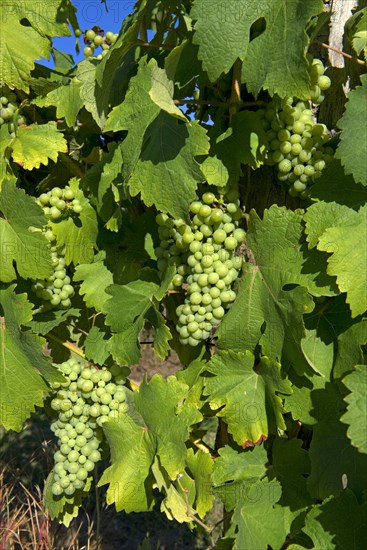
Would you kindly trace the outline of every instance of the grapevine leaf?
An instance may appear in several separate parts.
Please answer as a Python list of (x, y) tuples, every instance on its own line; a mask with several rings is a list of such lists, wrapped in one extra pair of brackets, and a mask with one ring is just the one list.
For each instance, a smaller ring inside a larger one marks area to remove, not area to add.
[(94, 364), (103, 365), (108, 358), (109, 354), (108, 347), (108, 343), (105, 337), (105, 332), (104, 332), (96, 326), (93, 326), (90, 330), (85, 340), (84, 345), (86, 359), (93, 362)]
[(290, 394), (292, 390), (289, 382), (281, 378), (280, 365), (263, 356), (256, 369), (253, 368), (254, 356), (250, 353), (235, 353), (230, 351), (214, 356), (205, 369), (216, 376), (208, 377), (205, 382), (205, 394), (209, 396), (209, 401), (211, 409), (222, 409), (217, 413), (228, 425), (228, 431), (232, 434), (235, 441), (243, 447), (258, 445), (268, 437), (269, 433), (281, 432), (286, 429), (282, 414), (282, 400), (277, 393)]
[(94, 255), (93, 253), (96, 242), (98, 231), (98, 225), (96, 213), (94, 209), (79, 187), (78, 180), (74, 177), (69, 183), (70, 188), (74, 191), (75, 198), (79, 200), (82, 207), (81, 213), (76, 216), (69, 216), (65, 219), (50, 224), (57, 239), (58, 246), (65, 247), (65, 261), (68, 266), (72, 261), (75, 265), (92, 262)]
[(227, 169), (230, 175), (229, 183), (236, 183), (238, 179), (243, 173), (241, 169), (241, 164), (248, 165), (255, 169), (259, 167), (264, 162), (266, 154), (267, 139), (259, 117), (255, 113), (248, 111), (243, 111), (232, 117), (231, 126), (226, 132), (217, 138), (214, 151), (223, 162)]
[(95, 78), (99, 86), (103, 86), (104, 94), (109, 98), (110, 92), (113, 86), (122, 59), (132, 47), (133, 43), (137, 41), (140, 29), (141, 21), (144, 16), (147, 0), (142, 0), (139, 4), (135, 4), (134, 12), (127, 17), (123, 23), (120, 35), (115, 43), (108, 53), (97, 66)]
[(139, 392), (135, 395), (136, 407), (145, 422), (145, 429), (151, 442), (151, 444), (159, 458), (161, 466), (165, 469), (172, 480), (176, 479), (177, 475), (182, 474), (185, 468), (186, 455), (187, 451), (185, 443), (188, 438), (191, 425), (198, 422), (203, 418), (193, 403), (185, 402), (181, 403), (185, 398), (189, 389), (187, 385), (177, 380), (173, 375), (164, 380), (160, 375), (154, 375), (149, 383), (145, 381), (140, 385)]
[(156, 283), (141, 280), (137, 280), (125, 285), (112, 285), (107, 289), (107, 293), (113, 297), (106, 301), (103, 307), (103, 312), (106, 313), (106, 325), (110, 327), (113, 334), (109, 343), (111, 353), (114, 359), (123, 365), (139, 363), (140, 355), (140, 348), (138, 340), (139, 335), (144, 325), (144, 320), (147, 312), (153, 304), (152, 300), (159, 287)]
[(32, 26), (23, 25), (20, 21), (26, 14), (20, 16), (13, 12), (11, 3), (2, 3), (0, 6), (0, 46), (1, 68), (1, 81), (5, 81), (10, 87), (15, 87), (28, 93), (29, 89), (28, 83), (30, 79), (30, 73), (35, 68), (34, 60), (43, 57), (49, 58), (50, 46), (50, 42), (48, 38), (39, 34)]
[(71, 32), (68, 27), (67, 13), (61, 9), (63, 6), (65, 0), (50, 0), (47, 5), (47, 9), (40, 9), (39, 5), (30, 3), (24, 4), (23, 0), (13, 0), (10, 5), (4, 6), (4, 20), (6, 20), (7, 15), (10, 13), (16, 14), (20, 21), (26, 18), (31, 25), (40, 35), (52, 37), (57, 36), (71, 36)]
[(327, 203), (334, 202), (357, 209), (367, 202), (367, 187), (356, 183), (351, 175), (345, 175), (344, 170), (339, 160), (334, 157), (333, 161), (327, 165), (322, 174), (316, 181), (314, 185), (310, 187), (311, 197)]
[(342, 131), (340, 141), (336, 153), (336, 157), (340, 159), (345, 169), (346, 174), (352, 174), (356, 182), (367, 186), (367, 166), (365, 160), (367, 156), (367, 129), (364, 122), (367, 116), (367, 74), (360, 77), (362, 85), (357, 87), (349, 93), (348, 101), (343, 115), (338, 124)]
[(349, 328), (338, 337), (338, 342), (336, 358), (333, 373), (335, 379), (341, 378), (353, 370), (355, 365), (359, 364), (363, 364), (363, 352), (361, 347), (367, 344), (367, 320), (365, 319), (354, 325)]
[(281, 496), (281, 485), (275, 481), (259, 481), (249, 487), (246, 491), (241, 493), (243, 497), (238, 503), (234, 511), (232, 522), (237, 525), (237, 531), (235, 546), (237, 548), (253, 548), (257, 550), (266, 550), (270, 547), (275, 550), (280, 550), (289, 531), (291, 518), (288, 510), (276, 505)]
[(106, 288), (114, 283), (112, 274), (105, 265), (103, 261), (101, 260), (90, 264), (81, 264), (76, 267), (73, 279), (76, 281), (83, 281), (78, 292), (84, 297), (87, 307), (91, 308), (95, 308), (97, 312), (101, 312), (105, 303), (111, 296), (106, 292)]
[(367, 502), (359, 504), (355, 495), (351, 490), (346, 489), (335, 498), (331, 498), (310, 510), (306, 517), (304, 531), (309, 536), (313, 542), (315, 550), (334, 550), (337, 548), (344, 548), (350, 550), (364, 550), (367, 544), (367, 527), (366, 523), (367, 511)]
[(45, 107), (56, 106), (56, 115), (58, 119), (65, 118), (66, 123), (69, 127), (75, 124), (77, 115), (83, 105), (83, 102), (80, 96), (80, 84), (77, 82), (71, 81), (69, 85), (63, 85), (50, 92), (44, 97), (37, 97), (32, 103), (40, 107)]
[(60, 325), (70, 317), (80, 317), (81, 309), (71, 308), (67, 310), (52, 310), (39, 313), (35, 315), (31, 321), (27, 323), (27, 327), (29, 327), (37, 334), (45, 335)]
[(282, 496), (278, 504), (285, 506), (289, 506), (292, 511), (297, 515), (304, 509), (313, 503), (313, 500), (308, 493), (306, 476), (310, 474), (310, 460), (307, 452), (301, 448), (303, 442), (299, 439), (290, 439), (276, 438), (272, 448), (272, 468), (277, 479), (282, 484)]
[[(195, 197), (195, 192), (198, 182), (203, 181), (204, 177), (200, 170), (199, 164), (195, 161), (195, 156), (208, 154), (209, 142), (203, 127), (196, 123), (184, 122), (166, 112), (168, 101), (167, 97), (165, 112), (152, 100), (150, 93), (154, 88), (156, 80), (165, 83), (166, 89), (170, 89), (170, 83), (163, 71), (157, 65), (153, 59), (147, 64), (141, 61), (138, 73), (131, 81), (125, 100), (111, 111), (105, 126), (104, 131), (114, 131), (127, 130), (128, 134), (121, 146), (124, 163), (122, 169), (131, 193), (134, 196), (140, 193), (143, 201), (148, 206), (154, 205), (163, 212), (168, 212), (175, 217), (186, 217), (190, 203)], [(171, 98), (170, 102), (171, 108), (175, 107)]]
[(343, 378), (343, 384), (352, 392), (343, 399), (348, 403), (348, 411), (341, 417), (341, 421), (349, 426), (347, 432), (347, 434), (353, 444), (361, 453), (367, 453), (367, 439), (365, 422), (367, 417), (367, 406), (366, 402), (367, 388), (367, 369), (365, 365), (356, 365), (354, 371)]
[[(238, 57), (243, 61), (243, 79), (249, 91), (257, 95), (262, 87), (269, 90), (270, 95), (305, 97), (309, 97), (309, 85), (308, 66), (304, 53), (308, 40), (306, 29), (308, 21), (322, 11), (323, 6), (321, 0), (311, 0), (305, 4), (302, 0), (291, 1), (275, 0), (270, 2), (254, 0), (238, 2), (234, 0), (229, 0), (224, 4), (217, 0), (209, 3), (205, 0), (195, 0), (191, 14), (196, 21), (193, 42), (199, 45), (199, 57), (203, 63), (203, 67), (208, 73), (211, 82), (215, 82), (223, 72), (227, 74)], [(250, 27), (261, 17), (265, 19), (266, 29), (260, 36), (250, 41)]]
[(196, 493), (195, 508), (200, 517), (203, 519), (207, 512), (212, 508), (214, 497), (212, 490), (212, 483), (211, 476), (214, 466), (214, 462), (209, 453), (205, 453), (199, 450), (195, 455), (193, 449), (188, 449), (186, 459), (188, 468), (195, 482)]
[(179, 483), (173, 485), (166, 473), (160, 466), (159, 460), (156, 458), (152, 466), (152, 470), (156, 483), (158, 489), (166, 495), (161, 504), (161, 511), (165, 513), (169, 520), (176, 519), (179, 523), (188, 522), (192, 522), (192, 516), (196, 511), (192, 508), (195, 498), (195, 483), (186, 472), (180, 475)]
[(96, 208), (99, 215), (106, 223), (113, 218), (116, 208), (121, 211), (120, 207), (116, 204), (113, 192), (113, 185), (116, 180), (120, 176), (123, 162), (120, 148), (111, 144), (108, 152), (104, 153), (100, 162), (96, 163), (86, 174), (82, 181), (83, 188), (87, 187), (90, 194), (90, 199), (92, 203)]
[(26, 324), (32, 319), (32, 305), (27, 300), (26, 294), (14, 294), (15, 285), (4, 287), (0, 288), (0, 303), (3, 316), (0, 316), (1, 350), (0, 365), (0, 423), (7, 429), (18, 431), (22, 430), (22, 424), (35, 410), (35, 406), (43, 406), (43, 398), (48, 392), (47, 382), (62, 381), (63, 377), (56, 369), (52, 367), (42, 352), (44, 340), (35, 334), (22, 330), (20, 325)]
[(105, 470), (99, 482), (99, 486), (109, 483), (106, 500), (109, 505), (115, 503), (117, 511), (133, 512), (148, 511), (152, 505), (152, 497), (147, 494), (145, 483), (154, 457), (154, 447), (152, 447), (149, 435), (145, 427), (137, 425), (131, 417), (127, 415), (118, 420), (106, 422), (103, 427), (110, 447), (111, 457), (111, 466)]
[[(247, 238), (247, 242), (250, 252), (250, 262), (245, 265), (242, 279), (239, 286), (236, 302), (225, 317), (218, 332), (220, 348), (231, 349), (237, 351), (254, 349), (259, 342), (264, 355), (280, 359), (282, 354), (295, 355), (299, 364), (301, 360), (300, 342), (305, 335), (303, 319), (304, 313), (313, 309), (313, 303), (306, 291), (307, 287), (316, 292), (315, 273), (308, 268), (307, 255), (302, 253), (300, 242), (303, 233), (301, 213), (274, 206), (265, 211), (263, 222), (255, 212), (251, 210)], [(285, 285), (302, 285), (286, 290)]]
[(155, 329), (155, 335), (154, 339), (153, 346), (155, 352), (161, 359), (165, 359), (168, 355), (170, 351), (170, 347), (169, 342), (172, 338), (171, 332), (167, 325), (165, 320), (161, 313), (155, 308), (151, 308), (148, 312), (147, 317), (148, 320)]
[[(17, 271), (22, 278), (38, 278), (43, 279), (51, 276), (53, 272), (48, 242), (40, 231), (47, 221), (40, 206), (37, 205), (33, 198), (25, 194), (23, 190), (19, 189), (12, 183), (4, 181), (0, 197), (0, 238), (1, 242), (0, 253), (1, 268), (0, 273), (0, 281), (9, 282), (16, 278), (15, 263)], [(29, 231), (30, 226), (40, 230), (38, 231)]]
[(338, 421), (334, 419), (324, 420), (320, 421), (314, 428), (309, 453), (311, 464), (311, 473), (308, 479), (308, 488), (310, 493), (314, 498), (322, 500), (331, 495), (337, 495), (343, 487), (343, 477), (345, 477), (348, 487), (354, 491), (358, 497), (362, 497), (363, 493), (367, 488), (367, 455), (359, 453), (356, 448), (352, 446), (350, 441), (346, 434), (347, 427)]
[(49, 158), (56, 163), (59, 152), (67, 152), (67, 144), (62, 133), (57, 130), (56, 122), (51, 122), (42, 125), (32, 124), (27, 126), (19, 127), (16, 136), (11, 144), (12, 150), (12, 159), (28, 171), (34, 168), (39, 168), (41, 164), (48, 165)]
[(108, 94), (106, 94), (98, 84), (96, 80), (96, 68), (98, 63), (99, 62), (93, 59), (87, 58), (78, 63), (76, 77), (80, 85), (79, 94), (85, 108), (92, 116), (99, 127), (102, 128), (107, 118), (108, 106)]
[(318, 249), (333, 254), (328, 259), (328, 274), (336, 276), (338, 285), (340, 290), (347, 293), (347, 301), (350, 305), (353, 318), (363, 313), (367, 310), (367, 275), (365, 258), (367, 254), (367, 206), (363, 206), (358, 213), (353, 210), (350, 210), (349, 216), (343, 220), (343, 225), (335, 227), (328, 228), (319, 239)]
[(173, 48), (165, 60), (165, 69), (168, 76), (177, 85), (180, 90), (199, 77), (202, 69), (197, 53), (198, 49), (197, 45), (193, 45), (191, 39), (187, 40), (183, 40), (181, 44)]
[(216, 457), (213, 475), (213, 484), (218, 485), (225, 484), (229, 482), (250, 482), (257, 481), (265, 475), (266, 471), (266, 464), (268, 460), (264, 446), (259, 446), (239, 453), (227, 445), (217, 451), (219, 455), (217, 459)]
[(307, 211), (304, 217), (306, 223), (306, 227), (305, 231), (307, 235), (307, 239), (310, 248), (315, 247), (319, 241), (320, 238), (326, 229), (335, 226), (353, 225), (353, 220), (350, 219), (350, 210), (347, 206), (332, 202), (328, 203), (322, 202), (318, 202), (307, 209)]

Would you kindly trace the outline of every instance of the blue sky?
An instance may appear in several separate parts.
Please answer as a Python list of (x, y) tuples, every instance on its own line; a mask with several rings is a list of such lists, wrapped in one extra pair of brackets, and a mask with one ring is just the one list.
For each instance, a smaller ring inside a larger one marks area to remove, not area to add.
[[(128, 14), (132, 12), (135, 4), (135, 0), (107, 0), (107, 5), (108, 11), (106, 11), (106, 4), (102, 4), (100, 0), (73, 0), (73, 4), (77, 9), (77, 18), (81, 30), (85, 31), (96, 25), (100, 26), (105, 32), (110, 31), (115, 33), (119, 32), (122, 22)], [(84, 45), (83, 40), (80, 40), (81, 50), (78, 56), (75, 51), (75, 36), (68, 37), (54, 38), (53, 43), (56, 48), (62, 51), (73, 55), (74, 61), (77, 62), (84, 59), (83, 51)], [(40, 63), (49, 66), (53, 66), (52, 58), (49, 62), (43, 58)], [(100, 54), (100, 48), (96, 51)]]

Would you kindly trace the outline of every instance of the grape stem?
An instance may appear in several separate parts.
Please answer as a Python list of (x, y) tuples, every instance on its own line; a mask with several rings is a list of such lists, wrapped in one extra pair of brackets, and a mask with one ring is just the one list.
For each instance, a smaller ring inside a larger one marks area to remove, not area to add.
[(322, 42), (316, 40), (315, 42), (323, 47), (327, 49), (329, 49), (349, 59), (360, 65), (365, 66), (366, 66), (366, 62), (362, 60), (344, 52), (336, 48)]

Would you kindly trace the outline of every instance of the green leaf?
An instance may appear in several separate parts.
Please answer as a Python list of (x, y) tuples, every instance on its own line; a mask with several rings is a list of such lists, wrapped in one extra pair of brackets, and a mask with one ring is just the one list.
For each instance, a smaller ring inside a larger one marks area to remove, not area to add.
[(57, 239), (58, 246), (65, 247), (65, 259), (67, 266), (72, 262), (75, 264), (83, 264), (92, 262), (94, 257), (94, 250), (96, 243), (98, 232), (98, 224), (96, 212), (82, 192), (77, 179), (73, 178), (69, 183), (70, 188), (74, 191), (75, 198), (79, 200), (83, 210), (76, 217), (70, 216), (65, 219), (50, 224)]
[(83, 106), (83, 102), (80, 96), (80, 83), (76, 82), (72, 80), (69, 85), (63, 85), (50, 92), (44, 97), (37, 97), (32, 103), (40, 107), (45, 107), (56, 106), (56, 115), (59, 120), (65, 117), (66, 124), (70, 127), (75, 124), (77, 115)]
[(74, 281), (83, 281), (80, 286), (79, 293), (84, 296), (85, 304), (90, 308), (95, 308), (97, 312), (101, 312), (106, 301), (110, 299), (110, 295), (105, 291), (107, 287), (113, 284), (113, 278), (112, 274), (105, 265), (103, 261), (100, 260), (90, 264), (81, 264), (76, 267), (74, 277), (73, 276)]
[[(110, 144), (108, 152), (103, 153), (101, 161), (93, 165), (83, 178), (82, 183), (83, 188), (87, 187), (90, 195), (90, 199), (103, 221), (108, 222), (116, 217), (121, 211), (120, 205), (116, 204), (113, 189), (114, 184), (121, 178), (121, 174), (123, 161), (120, 147), (117, 147), (117, 144)], [(113, 230), (110, 226), (107, 228)]]
[(166, 323), (165, 319), (159, 311), (152, 307), (148, 312), (147, 317), (148, 321), (151, 323), (155, 330), (155, 334), (154, 338), (153, 347), (155, 352), (161, 359), (165, 359), (169, 354), (171, 348), (169, 342), (172, 338), (171, 332)]
[[(42, 234), (40, 230), (47, 222), (41, 207), (37, 205), (34, 199), (26, 194), (23, 190), (19, 189), (12, 183), (5, 181), (0, 194), (0, 239), (2, 244), (0, 248), (0, 281), (9, 282), (16, 278), (16, 270), (21, 277), (25, 278), (44, 279), (52, 275), (53, 271), (49, 249), (48, 242)], [(40, 231), (29, 231), (30, 226)]]
[(351, 209), (348, 218), (344, 218), (343, 225), (329, 228), (323, 233), (319, 240), (318, 249), (333, 254), (328, 259), (328, 274), (336, 276), (339, 290), (347, 293), (347, 301), (350, 305), (353, 318), (363, 313), (367, 310), (367, 273), (365, 260), (367, 253), (367, 206), (363, 206), (358, 213)]
[(338, 337), (336, 360), (333, 371), (333, 377), (336, 379), (341, 378), (354, 369), (354, 366), (358, 364), (363, 364), (364, 356), (361, 347), (367, 344), (367, 318), (352, 326)]
[(334, 158), (333, 161), (327, 165), (321, 176), (317, 179), (315, 184), (310, 189), (310, 196), (314, 199), (318, 199), (325, 202), (336, 202), (350, 207), (356, 209), (367, 202), (367, 190), (365, 186), (356, 183), (351, 175), (346, 175), (339, 159)]
[(105, 123), (109, 109), (108, 102), (108, 96), (98, 84), (96, 80), (96, 69), (99, 62), (94, 59), (86, 58), (78, 63), (76, 77), (80, 85), (79, 93), (84, 106), (87, 111), (90, 112), (93, 118), (99, 127), (102, 128)]
[(106, 334), (100, 329), (96, 326), (93, 326), (90, 330), (85, 340), (84, 345), (85, 355), (88, 360), (94, 363), (103, 366), (109, 356), (108, 346), (108, 342), (105, 338)]
[(200, 76), (202, 69), (200, 61), (198, 59), (198, 47), (192, 44), (191, 36), (188, 40), (184, 40), (177, 46), (171, 50), (165, 60), (165, 68), (167, 75), (170, 80), (174, 81), (178, 88), (181, 89), (187, 86)]
[(32, 331), (38, 334), (45, 335), (47, 334), (55, 328), (59, 326), (70, 317), (80, 317), (81, 312), (80, 309), (72, 308), (66, 310), (52, 310), (39, 313), (35, 315), (31, 321), (27, 323), (27, 327), (31, 327)]
[(228, 426), (228, 431), (232, 434), (235, 441), (243, 447), (258, 445), (268, 437), (269, 433), (281, 432), (286, 429), (282, 414), (283, 410), (281, 397), (277, 394), (290, 394), (292, 390), (289, 382), (281, 378), (280, 365), (263, 356), (255, 370), (253, 366), (254, 358), (251, 353), (235, 353), (230, 351), (214, 356), (205, 368), (215, 377), (208, 377), (205, 382), (205, 394), (209, 396), (209, 401), (211, 409), (220, 409), (216, 416), (223, 417)]
[(111, 353), (114, 359), (122, 365), (134, 364), (140, 361), (140, 348), (138, 340), (139, 335), (144, 325), (144, 320), (147, 312), (153, 304), (152, 300), (159, 287), (156, 283), (139, 280), (123, 285), (111, 285), (106, 292), (113, 297), (106, 301), (103, 307), (103, 312), (106, 313), (106, 325), (110, 327), (113, 334), (109, 344)]
[(166, 112), (175, 106), (171, 98), (169, 103), (167, 91), (164, 111), (153, 101), (150, 94), (155, 88), (157, 81), (169, 91), (172, 87), (164, 72), (153, 59), (147, 64), (142, 60), (137, 74), (131, 81), (125, 100), (111, 111), (103, 131), (114, 131), (127, 130), (128, 134), (121, 146), (123, 160), (123, 174), (133, 197), (141, 192), (141, 198), (147, 206), (154, 205), (163, 212), (168, 212), (174, 217), (186, 217), (190, 203), (195, 197), (195, 192), (198, 182), (205, 180), (195, 156), (208, 154), (209, 144), (205, 129), (196, 123), (184, 122)]
[(346, 489), (335, 498), (330, 498), (320, 505), (313, 508), (306, 517), (304, 532), (312, 539), (314, 546), (314, 550), (333, 550), (337, 549), (360, 550), (364, 550), (367, 545), (367, 530), (366, 526), (367, 504), (366, 502), (359, 504), (357, 499), (351, 490)]
[[(259, 167), (264, 161), (267, 148), (267, 138), (260, 119), (255, 112), (248, 111), (244, 111), (235, 114), (232, 118), (230, 127), (216, 139), (215, 143), (212, 147), (213, 151), (222, 162), (229, 175), (228, 184), (236, 184), (239, 178), (243, 173), (241, 165), (248, 165), (255, 169)], [(224, 180), (224, 174), (221, 174), (221, 179)], [(222, 183), (226, 184), (227, 180)]]
[(216, 457), (213, 475), (213, 481), (214, 485), (222, 485), (225, 487), (228, 482), (248, 482), (257, 481), (265, 475), (266, 471), (266, 464), (268, 461), (267, 454), (264, 446), (253, 447), (253, 449), (240, 452), (235, 451), (232, 447), (226, 445), (218, 450), (219, 455), (217, 459)]
[(181, 523), (185, 522), (192, 523), (192, 518), (196, 511), (192, 508), (195, 498), (195, 483), (185, 471), (176, 483), (171, 481), (164, 470), (160, 466), (157, 457), (152, 467), (152, 472), (156, 481), (156, 485), (160, 492), (165, 493), (165, 497), (161, 504), (160, 510), (165, 513), (169, 520), (175, 520)]
[[(208, 73), (211, 82), (215, 82), (222, 73), (228, 73), (237, 58), (243, 60), (243, 80), (246, 84), (248, 91), (257, 95), (262, 87), (269, 90), (270, 95), (305, 97), (309, 97), (309, 87), (308, 64), (304, 54), (308, 41), (306, 26), (310, 19), (322, 11), (323, 6), (321, 0), (311, 0), (305, 3), (301, 0), (292, 1), (274, 0), (270, 2), (257, 0), (241, 1), (229, 0), (224, 4), (217, 0), (209, 3), (205, 0), (195, 0), (191, 14), (196, 21), (193, 42), (199, 45), (199, 57), (203, 63), (203, 67)], [(261, 16), (266, 22), (266, 30), (259, 36), (250, 42), (250, 28)]]
[(51, 0), (47, 6), (47, 10), (40, 9), (39, 5), (31, 3), (24, 4), (23, 0), (12, 0), (11, 7), (8, 5), (4, 5), (4, 10), (3, 14), (6, 23), (6, 18), (9, 13), (16, 14), (19, 20), (26, 18), (31, 25), (40, 35), (52, 37), (57, 36), (71, 36), (71, 32), (68, 27), (68, 15), (65, 9), (65, 0)]
[(304, 217), (306, 223), (306, 227), (305, 231), (307, 235), (307, 239), (310, 248), (315, 247), (318, 243), (320, 238), (327, 229), (334, 226), (338, 226), (353, 225), (353, 220), (350, 219), (351, 211), (346, 205), (335, 203), (337, 202), (319, 202), (309, 207)]
[(281, 495), (281, 485), (276, 482), (261, 481), (250, 486), (239, 502), (234, 512), (232, 522), (237, 524), (237, 533), (236, 537), (235, 548), (239, 549), (252, 548), (258, 550), (266, 550), (270, 547), (274, 550), (280, 550), (282, 547), (289, 530), (290, 524), (290, 515), (288, 510), (279, 506), (274, 506), (278, 501)]
[(211, 477), (214, 465), (214, 461), (209, 453), (205, 453), (199, 450), (194, 455), (194, 451), (190, 448), (187, 452), (187, 459), (186, 457), (187, 466), (195, 482), (196, 495), (195, 500), (195, 508), (199, 516), (203, 518), (210, 509), (212, 508), (214, 497), (212, 490), (212, 482)]
[(308, 452), (301, 448), (303, 443), (301, 439), (285, 439), (277, 437), (272, 447), (272, 468), (277, 480), (282, 484), (282, 495), (279, 504), (289, 508), (296, 517), (304, 510), (313, 503), (313, 499), (309, 496), (306, 477), (310, 474), (310, 462)]
[(7, 429), (18, 431), (22, 430), (22, 424), (35, 410), (35, 406), (43, 406), (43, 400), (49, 389), (47, 383), (57, 381), (62, 382), (63, 378), (59, 371), (52, 366), (43, 354), (44, 339), (28, 331), (23, 331), (21, 325), (27, 324), (32, 318), (32, 305), (27, 300), (26, 294), (14, 294), (15, 284), (7, 287), (0, 288), (0, 301), (2, 316), (0, 316), (1, 350), (0, 363), (0, 423)]
[[(294, 212), (273, 205), (269, 210), (265, 210), (263, 222), (255, 212), (251, 210), (247, 235), (246, 248), (249, 261), (244, 267), (244, 272), (239, 284), (237, 298), (233, 306), (224, 319), (218, 331), (218, 341), (220, 348), (231, 349), (236, 351), (253, 350), (260, 343), (263, 354), (279, 360), (283, 352), (297, 364), (302, 365), (302, 355), (300, 343), (305, 334), (303, 315), (313, 309), (313, 303), (306, 290), (307, 287), (318, 294), (317, 279), (314, 262), (309, 262), (306, 252), (302, 253), (302, 247), (300, 242), (303, 238), (302, 217), (299, 211)], [(302, 285), (287, 289), (285, 285)]]
[(367, 169), (365, 161), (367, 154), (367, 129), (364, 123), (367, 116), (367, 75), (360, 75), (362, 86), (357, 87), (349, 93), (348, 101), (343, 115), (338, 124), (342, 131), (339, 145), (335, 154), (340, 160), (345, 169), (346, 174), (352, 174), (356, 182), (367, 186)]
[(344, 484), (343, 477), (349, 488), (354, 491), (358, 498), (363, 496), (363, 492), (367, 489), (367, 455), (359, 453), (356, 448), (352, 446), (350, 441), (346, 434), (347, 427), (333, 417), (333, 419), (325, 420), (320, 421), (314, 428), (309, 453), (311, 464), (311, 473), (308, 479), (308, 488), (310, 493), (314, 498), (322, 500), (331, 495), (338, 495)]
[(14, 161), (27, 170), (31, 170), (35, 168), (40, 168), (40, 164), (48, 165), (49, 159), (56, 162), (58, 157), (59, 152), (67, 153), (67, 144), (62, 133), (57, 130), (56, 122), (50, 122), (42, 125), (32, 124), (27, 126), (19, 127), (16, 135), (11, 144), (12, 149), (12, 157)]
[[(3, 3), (0, 7), (0, 37), (1, 77), (1, 81), (6, 82), (10, 87), (15, 87), (28, 93), (30, 76), (31, 72), (35, 67), (34, 60), (44, 57), (48, 58), (50, 50), (50, 42), (48, 38), (39, 34), (32, 26), (21, 25), (20, 20), (26, 16), (27, 9), (25, 9), (25, 13), (19, 16), (13, 9), (13, 3)], [(23, 3), (15, 2), (16, 9)]]
[(147, 494), (145, 484), (154, 456), (154, 447), (152, 447), (149, 435), (144, 426), (138, 426), (130, 416), (126, 415), (117, 421), (109, 421), (104, 424), (104, 431), (109, 444), (111, 455), (111, 465), (103, 473), (98, 485), (101, 486), (109, 483), (106, 499), (107, 504), (115, 504), (117, 511), (133, 512), (148, 511), (152, 505), (152, 497)]
[(145, 423), (145, 429), (151, 442), (151, 444), (159, 458), (161, 466), (165, 469), (172, 480), (184, 472), (186, 461), (186, 442), (188, 438), (191, 425), (197, 423), (202, 419), (202, 415), (196, 408), (194, 404), (184, 401), (189, 389), (187, 385), (177, 380), (173, 375), (164, 380), (160, 375), (154, 375), (150, 382), (143, 381), (136, 396), (136, 406)]
[(354, 371), (343, 378), (343, 383), (351, 392), (343, 400), (348, 403), (348, 411), (341, 417), (341, 421), (348, 425), (347, 434), (353, 444), (361, 453), (367, 453), (367, 439), (365, 422), (367, 417), (367, 405), (366, 401), (367, 389), (367, 369), (366, 365), (356, 365)]

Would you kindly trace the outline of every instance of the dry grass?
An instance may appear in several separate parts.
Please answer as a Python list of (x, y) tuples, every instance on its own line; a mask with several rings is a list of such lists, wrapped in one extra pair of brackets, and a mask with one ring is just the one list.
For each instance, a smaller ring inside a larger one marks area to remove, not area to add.
[[(5, 482), (7, 476), (4, 468), (0, 473), (0, 550), (97, 550), (98, 546), (95, 541), (94, 523), (90, 518), (88, 514), (84, 514), (84, 521), (79, 523), (78, 527), (66, 529), (54, 522), (44, 510), (42, 500), (42, 492), (39, 486), (34, 486), (32, 493), (19, 479)], [(85, 544), (81, 544), (80, 537), (82, 529), (86, 532), (82, 538), (86, 540)]]

